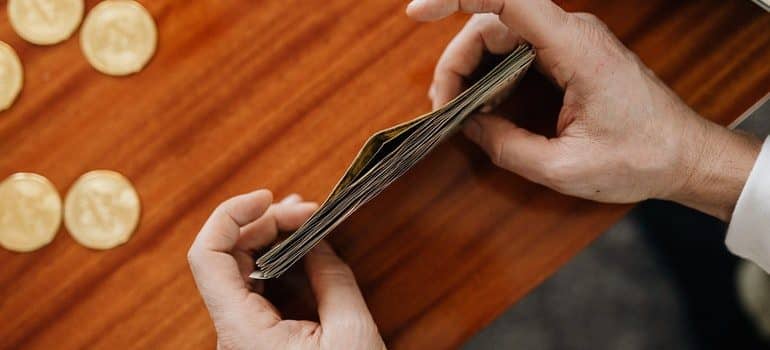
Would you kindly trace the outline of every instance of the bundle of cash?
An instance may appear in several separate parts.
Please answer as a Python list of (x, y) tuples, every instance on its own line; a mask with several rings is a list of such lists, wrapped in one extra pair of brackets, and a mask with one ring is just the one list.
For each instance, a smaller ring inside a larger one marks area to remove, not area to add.
[(528, 69), (535, 57), (534, 49), (528, 44), (522, 44), (472, 86), (441, 108), (412, 120), (374, 134), (366, 143), (327, 199), (311, 217), (296, 231), (284, 240), (271, 248), (256, 261), (256, 269), (250, 278), (267, 279), (280, 276), (299, 260), (336, 227), (360, 207), (376, 196), (423, 158), (443, 140), (450, 136), (467, 117), (479, 110), (486, 111), (502, 100), (511, 90)]

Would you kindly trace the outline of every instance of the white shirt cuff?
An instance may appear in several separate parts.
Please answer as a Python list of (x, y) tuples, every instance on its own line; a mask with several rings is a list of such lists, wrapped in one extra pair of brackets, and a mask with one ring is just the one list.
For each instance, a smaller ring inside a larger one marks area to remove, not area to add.
[(726, 238), (726, 245), (732, 253), (755, 263), (767, 272), (770, 272), (770, 136), (765, 141), (761, 151), (744, 187), (734, 210)]

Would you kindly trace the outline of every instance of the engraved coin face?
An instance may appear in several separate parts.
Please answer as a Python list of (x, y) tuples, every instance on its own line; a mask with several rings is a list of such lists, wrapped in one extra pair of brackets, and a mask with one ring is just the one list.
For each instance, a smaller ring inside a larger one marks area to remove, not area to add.
[(66, 196), (64, 208), (64, 220), (66, 228), (76, 241), (85, 246), (94, 249), (109, 249), (127, 242), (137, 226), (140, 216), (140, 200), (138, 195), (129, 180), (117, 172), (104, 170), (96, 170), (83, 175), (73, 184)]
[(11, 25), (17, 34), (27, 41), (40, 45), (56, 44), (69, 38), (81, 22), (84, 11), (84, 0), (9, 0), (7, 8)]
[(148, 62), (155, 52), (157, 40), (157, 31), (152, 17), (142, 5), (132, 0), (105, 0), (94, 7), (86, 17), (81, 33), (80, 42), (84, 54), (93, 67), (106, 74), (119, 76), (131, 74), (140, 71)]
[(8, 109), (13, 103), (21, 90), (23, 82), (23, 72), (21, 63), (13, 48), (0, 40), (0, 111)]
[(16, 173), (0, 183), (0, 245), (7, 249), (18, 252), (28, 252), (41, 248), (52, 241), (60, 226), (62, 213), (62, 205), (60, 196), (52, 183), (40, 175), (29, 173)]

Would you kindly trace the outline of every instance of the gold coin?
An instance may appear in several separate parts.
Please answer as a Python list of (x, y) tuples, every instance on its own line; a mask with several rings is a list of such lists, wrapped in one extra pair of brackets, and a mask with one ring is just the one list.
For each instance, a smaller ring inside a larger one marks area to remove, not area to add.
[(128, 179), (119, 173), (106, 170), (95, 170), (82, 175), (72, 186), (66, 196), (64, 208), (64, 220), (66, 228), (76, 241), (85, 246), (94, 249), (109, 249), (127, 242), (137, 226), (140, 216), (140, 198)]
[(49, 45), (58, 43), (67, 39), (74, 33), (82, 19), (84, 11), (84, 0), (9, 0), (7, 8), (11, 25), (17, 34), (27, 41), (39, 45)]
[(13, 48), (0, 40), (0, 112), (8, 109), (13, 103), (21, 90), (23, 82), (23, 71), (21, 63)]
[(30, 173), (16, 173), (0, 183), (0, 244), (7, 249), (18, 252), (27, 252), (36, 250), (46, 245), (52, 241), (60, 226), (62, 213), (62, 206), (61, 199), (54, 185), (44, 177)]
[(83, 25), (80, 38), (81, 48), (86, 58), (95, 69), (106, 74), (119, 76), (131, 74), (140, 71), (147, 63), (155, 52), (157, 40), (157, 31), (153, 18), (141, 4), (131, 0), (104, 0), (91, 10), (87, 16)]

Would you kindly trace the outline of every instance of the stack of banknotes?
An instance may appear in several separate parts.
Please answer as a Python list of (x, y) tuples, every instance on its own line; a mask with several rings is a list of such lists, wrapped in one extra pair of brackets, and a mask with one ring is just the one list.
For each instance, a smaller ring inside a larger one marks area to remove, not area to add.
[(256, 279), (268, 279), (280, 276), (299, 260), (336, 227), (360, 207), (376, 196), (423, 158), (443, 140), (449, 137), (465, 119), (477, 111), (492, 108), (508, 94), (531, 65), (535, 57), (535, 50), (528, 44), (522, 44), (472, 86), (441, 108), (412, 120), (374, 134), (366, 143), (327, 199), (311, 217), (300, 228), (285, 239), (271, 248), (256, 261), (256, 270), (250, 276)]

